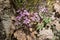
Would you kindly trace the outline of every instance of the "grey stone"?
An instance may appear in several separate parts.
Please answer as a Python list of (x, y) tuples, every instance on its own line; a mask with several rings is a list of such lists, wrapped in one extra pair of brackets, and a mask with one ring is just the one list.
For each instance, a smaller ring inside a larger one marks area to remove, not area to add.
[(50, 28), (48, 29), (43, 28), (43, 30), (40, 30), (39, 35), (39, 40), (43, 40), (48, 38), (49, 39), (53, 39), (54, 35), (51, 29)]

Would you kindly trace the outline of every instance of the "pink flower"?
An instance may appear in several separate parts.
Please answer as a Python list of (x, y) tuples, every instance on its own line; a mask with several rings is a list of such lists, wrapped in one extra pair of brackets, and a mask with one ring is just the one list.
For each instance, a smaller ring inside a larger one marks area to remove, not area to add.
[(20, 9), (15, 12), (19, 13), (20, 11)]
[(24, 10), (23, 14), (28, 15), (29, 15), (29, 12), (26, 10)]
[(22, 17), (23, 16), (17, 16), (16, 19), (20, 21)]
[(25, 24), (26, 24), (30, 23), (30, 19), (26, 18), (23, 22)]

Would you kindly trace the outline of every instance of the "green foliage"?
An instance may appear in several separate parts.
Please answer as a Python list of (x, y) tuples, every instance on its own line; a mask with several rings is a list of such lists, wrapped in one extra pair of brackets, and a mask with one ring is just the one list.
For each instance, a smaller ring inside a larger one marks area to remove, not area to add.
[(37, 30), (43, 29), (45, 27), (43, 26), (47, 26), (45, 25), (51, 22), (51, 18), (49, 18), (45, 16), (44, 15), (42, 22), (40, 23), (38, 23), (37, 28)]
[(38, 5), (40, 2), (40, 0), (13, 0), (14, 3), (16, 7), (22, 9), (20, 8), (24, 8), (28, 10), (36, 10)]
[(51, 18), (45, 17), (44, 15), (43, 22), (47, 24), (47, 23), (51, 22)]
[(37, 26), (37, 30), (40, 30), (44, 27), (44, 23), (38, 23)]

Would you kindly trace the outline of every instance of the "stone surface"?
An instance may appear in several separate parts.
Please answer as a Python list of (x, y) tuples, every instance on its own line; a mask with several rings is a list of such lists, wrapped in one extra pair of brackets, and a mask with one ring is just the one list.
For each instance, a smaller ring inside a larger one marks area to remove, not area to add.
[[(0, 0), (0, 16), (2, 20), (1, 22), (3, 23), (1, 25), (3, 25), (2, 31), (4, 27), (6, 34), (7, 37), (10, 32), (11, 21), (10, 17), (11, 17), (12, 14), (13, 16), (13, 8), (11, 7), (10, 0)], [(0, 37), (0, 40), (2, 40), (3, 36), (1, 39)], [(1, 29), (1, 26), (0, 27)], [(1, 34), (0, 33), (0, 35), (1, 35)], [(4, 38), (4, 40), (5, 40), (5, 39)]]
[(4, 40), (6, 38), (6, 34), (5, 30), (1, 21), (2, 21), (0, 17), (0, 40)]
[(39, 40), (50, 39), (52, 39), (54, 35), (51, 29), (47, 29), (43, 28), (44, 29), (40, 31), (39, 34), (40, 38), (39, 36)]
[(57, 13), (58, 11), (60, 15), (60, 4), (59, 0), (57, 1), (55, 1), (57, 2), (53, 4), (54, 6), (55, 11), (56, 10)]
[(19, 30), (18, 30), (14, 33), (14, 37), (18, 39), (16, 40), (26, 40), (26, 35), (23, 31)]

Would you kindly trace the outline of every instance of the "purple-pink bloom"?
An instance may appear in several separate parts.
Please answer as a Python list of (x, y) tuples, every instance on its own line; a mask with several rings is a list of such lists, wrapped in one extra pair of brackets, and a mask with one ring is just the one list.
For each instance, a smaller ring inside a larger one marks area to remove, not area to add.
[(46, 11), (45, 10), (45, 7), (41, 9), (42, 12)]
[(38, 15), (35, 15), (35, 17), (38, 17)]
[(16, 19), (20, 21), (22, 17), (23, 16), (17, 16)]
[(30, 19), (26, 18), (23, 22), (25, 24), (26, 24), (30, 23)]
[[(29, 27), (33, 27), (31, 26), (35, 23), (34, 22), (40, 22), (40, 18), (38, 13), (36, 12), (31, 15), (29, 13), (27, 10), (21, 10), (23, 11), (18, 10), (17, 12), (20, 14), (16, 17), (17, 20), (15, 24), (16, 25), (20, 24), (18, 25), (25, 24)], [(33, 24), (30, 23), (32, 23), (33, 21)], [(43, 11), (42, 9), (41, 11)], [(45, 8), (44, 9), (45, 11)], [(18, 21), (18, 22), (17, 23), (17, 21)], [(22, 21), (22, 22), (21, 23), (21, 21)]]
[(40, 20), (40, 18), (37, 14), (36, 19), (36, 21), (39, 22)]
[(36, 20), (38, 23), (40, 21), (40, 17), (37, 17)]
[(27, 10), (24, 10), (24, 12), (27, 12)]
[(16, 19), (19, 19), (19, 16), (17, 16)]
[(43, 6), (39, 7), (40, 12), (47, 12), (49, 10), (45, 7), (41, 7)]
[(32, 24), (28, 24), (28, 27), (32, 27)]
[(19, 14), (22, 14), (23, 12), (21, 10)]
[(20, 15), (21, 17), (25, 16), (22, 12)]
[(37, 18), (35, 18), (37, 22), (40, 21), (40, 17), (39, 17), (38, 13), (34, 13), (34, 16)]
[(26, 10), (24, 10), (23, 14), (28, 15), (29, 15), (29, 12)]
[(42, 11), (43, 12), (47, 12), (47, 8), (46, 7), (42, 8), (41, 12)]
[(19, 13), (20, 11), (20, 9), (15, 12)]
[(31, 16), (31, 20), (34, 21), (36, 21), (34, 20), (36, 19), (34, 15), (32, 18)]
[(24, 17), (24, 19), (28, 19), (28, 17)]

